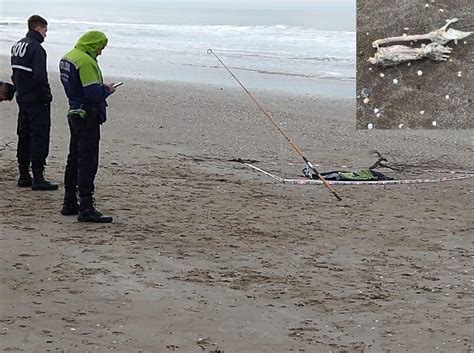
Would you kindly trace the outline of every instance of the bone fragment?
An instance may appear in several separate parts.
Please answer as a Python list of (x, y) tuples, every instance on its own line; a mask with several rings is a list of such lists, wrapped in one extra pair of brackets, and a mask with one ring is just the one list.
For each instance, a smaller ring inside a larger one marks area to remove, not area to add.
[(447, 21), (446, 25), (436, 30), (426, 34), (408, 35), (393, 37), (386, 38), (377, 40), (372, 43), (373, 47), (377, 48), (381, 45), (396, 42), (402, 42), (424, 40), (428, 40), (434, 43), (438, 44), (443, 45), (454, 39), (455, 44), (457, 44), (459, 40), (465, 38), (470, 35), (474, 32), (464, 32), (456, 30), (451, 28), (447, 30), (447, 27), (453, 23), (458, 22), (458, 18), (454, 18)]
[(374, 56), (368, 59), (371, 64), (384, 66), (385, 67), (397, 65), (401, 63), (415, 60), (419, 60), (423, 58), (428, 58), (434, 61), (447, 61), (452, 50), (451, 48), (435, 43), (431, 43), (421, 48), (416, 48), (400, 45), (395, 45), (387, 47), (379, 47)]

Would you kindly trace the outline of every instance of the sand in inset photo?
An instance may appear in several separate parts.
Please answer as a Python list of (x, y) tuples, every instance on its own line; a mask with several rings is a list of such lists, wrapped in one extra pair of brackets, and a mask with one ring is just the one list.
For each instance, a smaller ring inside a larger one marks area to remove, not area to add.
[(398, 0), (390, 2), (379, 0), (370, 1), (360, 0), (357, 4), (357, 129), (468, 129), (474, 127), (473, 106), (472, 102), (474, 81), (473, 70), (474, 35), (469, 34), (474, 31), (474, 10), (472, 1), (465, 0), (442, 2), (435, 0)]

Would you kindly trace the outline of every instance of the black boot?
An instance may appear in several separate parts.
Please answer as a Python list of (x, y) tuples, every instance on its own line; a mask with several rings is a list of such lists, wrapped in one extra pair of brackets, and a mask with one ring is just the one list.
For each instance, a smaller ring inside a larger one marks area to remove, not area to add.
[(66, 191), (63, 203), (63, 206), (61, 210), (61, 214), (66, 216), (69, 215), (74, 215), (78, 214), (79, 210), (79, 207), (76, 192), (70, 192)]
[(20, 187), (31, 187), (32, 185), (32, 180), (31, 176), (29, 172), (29, 166), (27, 165), (19, 165), (19, 172), (20, 174), (17, 185)]
[(55, 190), (59, 189), (57, 184), (53, 184), (44, 178), (44, 169), (33, 169), (33, 175), (32, 190)]
[(80, 197), (80, 203), (78, 219), (79, 222), (83, 222), (106, 223), (111, 223), (113, 219), (112, 217), (102, 215), (99, 211), (95, 209), (94, 205), (94, 201), (92, 197), (88, 195), (88, 197)]

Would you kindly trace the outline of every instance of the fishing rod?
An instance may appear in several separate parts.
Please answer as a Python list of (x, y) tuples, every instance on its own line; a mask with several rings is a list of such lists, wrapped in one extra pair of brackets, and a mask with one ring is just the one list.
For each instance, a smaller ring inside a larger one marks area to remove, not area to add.
[(306, 164), (315, 174), (336, 198), (339, 201), (343, 200), (336, 191), (323, 177), (316, 169), (312, 163), (305, 157), (302, 151), (291, 139), (280, 127), (270, 114), (254, 97), (233, 73), (218, 56), (214, 53), (212, 49), (208, 49), (207, 52), (209, 54), (213, 54), (217, 59), (231, 75), (239, 84), (249, 96), (258, 107), (269, 119), (273, 125), (283, 136), (293, 148), (302, 158)]

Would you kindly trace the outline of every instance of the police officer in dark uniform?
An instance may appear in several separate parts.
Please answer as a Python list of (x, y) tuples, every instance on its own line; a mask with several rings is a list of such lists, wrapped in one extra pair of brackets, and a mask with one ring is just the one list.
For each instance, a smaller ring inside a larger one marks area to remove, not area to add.
[[(18, 137), (17, 157), (19, 165), (20, 176), (18, 182), (19, 187), (30, 187), (34, 190), (56, 190), (59, 186), (44, 179), (44, 168), (49, 151), (50, 129), (51, 124), (50, 113), (50, 107), (52, 96), (47, 74), (46, 57), (46, 52), (40, 44), (45, 40), (48, 23), (42, 16), (34, 15), (28, 19), (28, 31), (26, 36), (14, 44), (11, 50), (12, 81), (17, 91), (17, 101), (19, 108), (17, 131)], [(33, 174), (33, 180), (29, 172), (30, 162)]]

